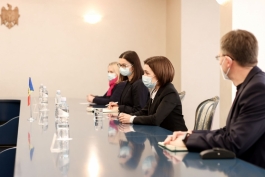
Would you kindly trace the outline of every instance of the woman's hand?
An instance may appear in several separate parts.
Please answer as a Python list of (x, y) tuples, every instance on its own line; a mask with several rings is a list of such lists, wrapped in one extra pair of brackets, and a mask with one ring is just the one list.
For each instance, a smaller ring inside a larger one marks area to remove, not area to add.
[(87, 96), (87, 101), (93, 103), (94, 98), (96, 97), (91, 94), (88, 95)]
[(110, 113), (112, 114), (107, 114), (107, 117), (111, 119), (111, 120), (119, 118), (118, 117), (118, 113)]
[(123, 113), (120, 113), (118, 118), (121, 123), (132, 123), (130, 121), (131, 115)]
[(171, 141), (174, 141), (181, 136), (183, 137), (186, 133), (192, 134), (192, 131), (185, 131), (187, 132), (180, 131), (176, 131), (172, 134), (174, 135), (170, 135), (165, 139), (164, 144), (170, 144)]
[(114, 102), (109, 102), (108, 109), (111, 109), (118, 108), (118, 103)]

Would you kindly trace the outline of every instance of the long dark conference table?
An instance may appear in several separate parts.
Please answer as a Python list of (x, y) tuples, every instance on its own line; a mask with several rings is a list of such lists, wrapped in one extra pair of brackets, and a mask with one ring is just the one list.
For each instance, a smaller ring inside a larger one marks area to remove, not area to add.
[(182, 152), (174, 153), (161, 149), (156, 142), (162, 141), (173, 132), (156, 126), (134, 125), (133, 126), (120, 124), (116, 118), (108, 118), (105, 113), (103, 119), (95, 119), (92, 113), (86, 111), (86, 105), (79, 104), (85, 100), (77, 99), (68, 99), (67, 102), (69, 106), (70, 113), (69, 122), (69, 132), (70, 136), (69, 140), (62, 141), (54, 139), (54, 135), (58, 131), (55, 118), (55, 110), (54, 99), (49, 99), (48, 114), (42, 117), (36, 104), (32, 105), (33, 116), (37, 119), (33, 122), (28, 121), (30, 114), (30, 109), (27, 105), (27, 98), (21, 100), (20, 116), (15, 165), (15, 177), (78, 177), (89, 176), (93, 177), (124, 176), (128, 177), (145, 176), (170, 177), (177, 176), (189, 177), (194, 176), (211, 176), (220, 177), (233, 176), (248, 177), (252, 176), (261, 177), (265, 177), (265, 170), (243, 161), (239, 159), (223, 160), (202, 160), (198, 153), (192, 153)]

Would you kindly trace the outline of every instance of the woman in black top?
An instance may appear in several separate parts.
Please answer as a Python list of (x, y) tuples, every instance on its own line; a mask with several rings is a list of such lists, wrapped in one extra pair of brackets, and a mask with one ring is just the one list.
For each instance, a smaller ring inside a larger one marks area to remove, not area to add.
[(143, 70), (141, 66), (140, 60), (136, 52), (132, 51), (126, 51), (120, 55), (118, 65), (120, 69), (120, 73), (122, 76), (122, 81), (126, 81), (126, 85), (123, 91), (119, 102), (118, 103), (110, 102), (108, 108), (111, 109), (117, 109), (120, 111), (118, 112), (133, 113), (139, 111), (146, 105), (147, 101), (149, 98), (149, 92), (148, 90), (143, 83), (141, 77), (143, 73)]
[(120, 122), (124, 123), (143, 124), (152, 125), (156, 125), (171, 131), (188, 131), (182, 114), (182, 105), (177, 91), (171, 82), (172, 82), (174, 75), (174, 68), (172, 64), (166, 57), (159, 57), (151, 57), (144, 61), (144, 73), (145, 73), (142, 77), (143, 82), (145, 86), (151, 89), (151, 97), (149, 101), (145, 107), (141, 110), (130, 115), (129, 114), (121, 113), (119, 117)]
[(91, 94), (90, 93), (87, 97), (88, 102), (95, 103), (98, 105), (105, 105), (112, 101), (114, 102), (118, 102), (120, 99), (121, 94), (125, 86), (126, 82), (122, 82), (121, 79), (119, 69), (117, 65), (119, 63), (115, 62), (113, 62), (109, 64), (108, 68), (108, 72), (109, 88), (107, 92), (102, 96), (95, 96)]

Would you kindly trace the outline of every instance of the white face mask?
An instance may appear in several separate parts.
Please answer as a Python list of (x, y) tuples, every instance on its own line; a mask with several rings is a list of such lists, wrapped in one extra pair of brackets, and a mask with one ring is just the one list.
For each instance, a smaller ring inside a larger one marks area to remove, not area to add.
[(230, 77), (229, 79), (228, 74), (230, 70), (230, 69), (229, 67), (227, 71), (225, 74), (222, 68), (222, 65), (224, 61), (223, 59), (221, 66), (220, 64), (220, 69), (224, 80), (230, 80)]
[(120, 74), (124, 76), (129, 76), (133, 73), (131, 72), (129, 67), (124, 68), (120, 67), (119, 70), (120, 70)]
[(115, 73), (108, 73), (108, 80), (110, 81), (116, 78), (117, 77)]

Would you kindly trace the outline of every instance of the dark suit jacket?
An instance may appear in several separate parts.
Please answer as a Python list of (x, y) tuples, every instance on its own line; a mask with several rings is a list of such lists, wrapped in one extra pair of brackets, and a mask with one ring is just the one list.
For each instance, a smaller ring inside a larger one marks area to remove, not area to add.
[(126, 81), (126, 85), (124, 89), (123, 90), (119, 103), (119, 112), (121, 112), (128, 113), (128, 114), (136, 112), (142, 109), (146, 104), (148, 100), (150, 95), (148, 90), (146, 86), (143, 83), (141, 78), (133, 83)]
[(107, 96), (107, 92), (102, 96), (96, 96), (93, 101), (93, 103), (96, 103), (98, 105), (105, 105), (109, 103), (110, 102), (117, 102), (119, 101), (123, 90), (126, 84), (126, 82), (121, 82), (117, 84), (116, 84), (113, 89), (112, 92), (111, 96)]
[(186, 143), (186, 145), (189, 151), (200, 151), (211, 148), (216, 147), (220, 147), (225, 148), (234, 152), (238, 158), (249, 162), (259, 166), (265, 168), (265, 73), (261, 71), (258, 67), (254, 67), (250, 72), (242, 84), (237, 92), (237, 94), (227, 118), (226, 126), (221, 129), (213, 131), (194, 131), (189, 137)]
[(183, 120), (182, 109), (182, 105), (177, 91), (171, 83), (169, 83), (164, 86), (159, 88), (152, 103), (152, 99), (150, 99), (145, 107), (145, 108), (140, 111), (133, 114), (131, 115), (135, 115), (138, 116), (134, 118), (133, 123), (135, 124), (139, 124), (156, 125), (169, 130), (172, 131), (185, 131), (187, 130), (184, 119)]

